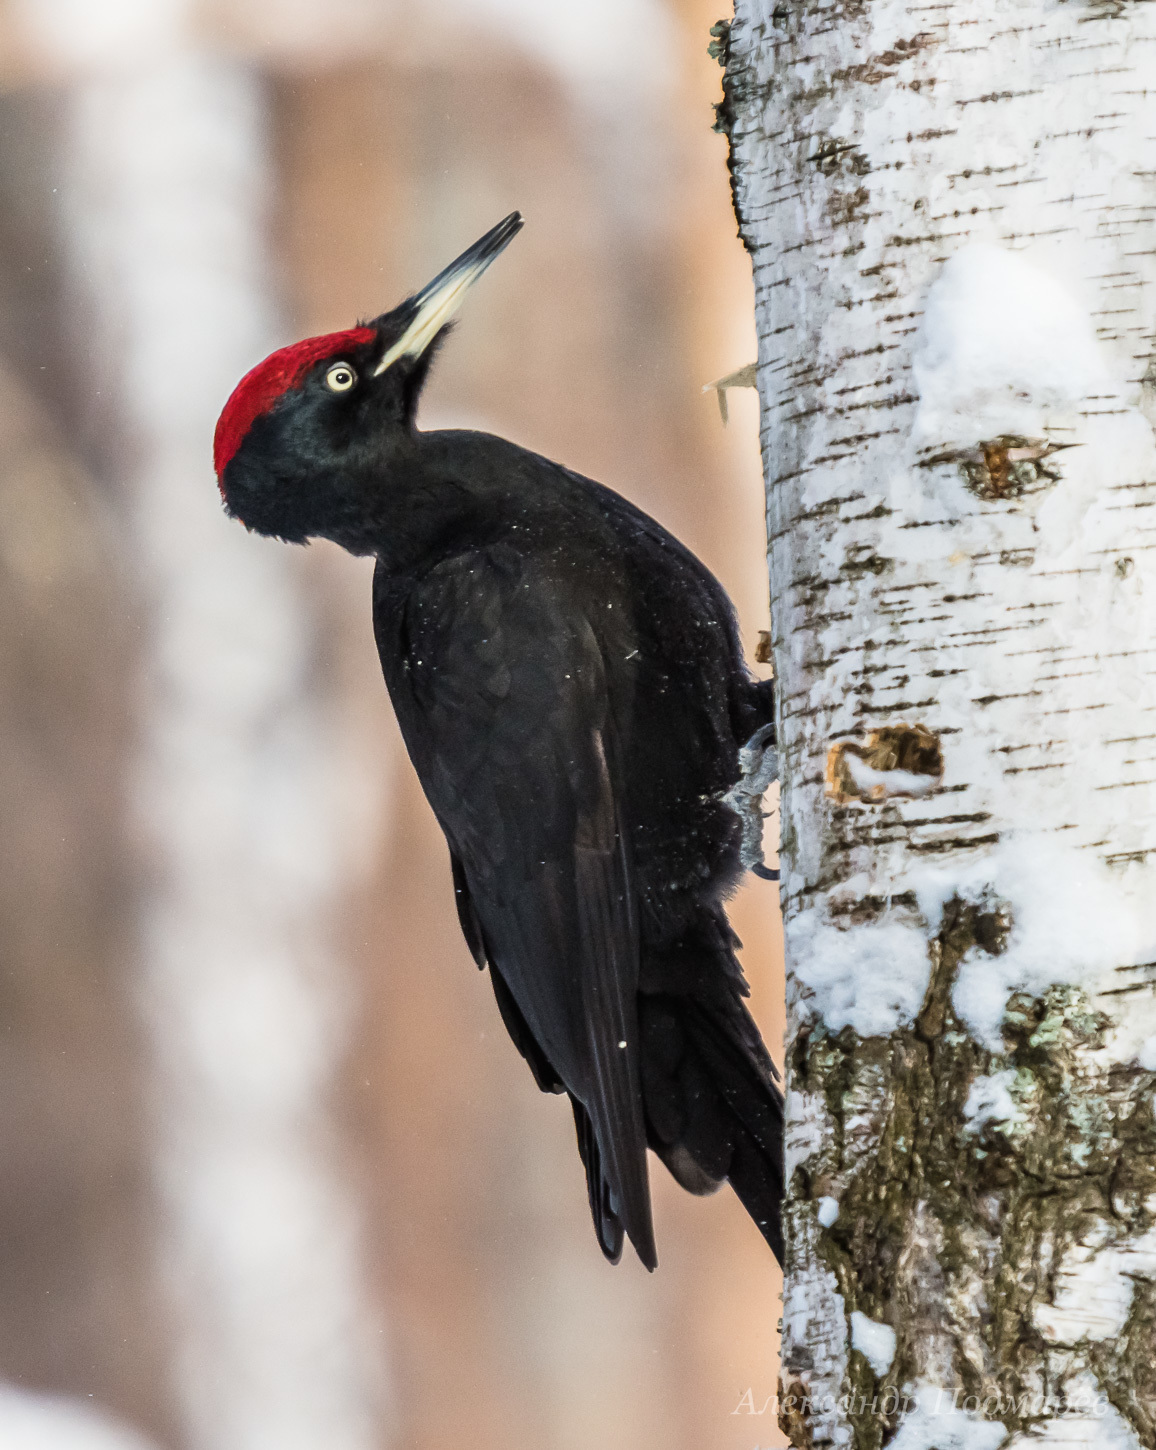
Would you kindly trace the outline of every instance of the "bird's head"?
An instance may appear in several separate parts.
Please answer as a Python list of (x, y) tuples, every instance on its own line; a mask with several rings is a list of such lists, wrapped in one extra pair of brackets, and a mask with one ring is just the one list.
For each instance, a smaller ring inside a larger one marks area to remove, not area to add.
[(382, 460), (411, 431), (418, 397), (438, 342), (471, 286), (523, 225), (516, 211), (486, 234), (418, 293), (373, 321), (348, 330), (307, 339), (274, 352), (239, 381), (219, 417), (214, 438), (214, 460), (220, 490), (229, 512), (255, 531), (299, 543), (316, 534), (340, 537), (364, 510), (366, 479), (378, 480)]

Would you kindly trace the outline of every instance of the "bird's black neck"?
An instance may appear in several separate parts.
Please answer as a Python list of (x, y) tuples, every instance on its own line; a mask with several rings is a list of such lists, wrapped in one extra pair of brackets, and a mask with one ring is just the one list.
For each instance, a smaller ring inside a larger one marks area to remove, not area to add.
[(337, 506), (322, 533), (353, 554), (376, 556), (390, 573), (407, 573), (452, 552), (467, 537), (473, 544), (497, 522), (483, 505), (485, 501), (473, 481), (466, 481), (457, 470), (445, 467), (436, 450), (427, 445), (432, 436), (412, 430), (383, 444), (380, 439), (364, 456), (350, 460), (334, 493)]

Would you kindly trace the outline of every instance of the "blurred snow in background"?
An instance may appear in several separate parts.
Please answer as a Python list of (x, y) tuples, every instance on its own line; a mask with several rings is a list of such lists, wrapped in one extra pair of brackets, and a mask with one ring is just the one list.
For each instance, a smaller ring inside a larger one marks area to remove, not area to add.
[(7, 1385), (0, 1385), (0, 1444), (7, 1450), (156, 1450), (155, 1444), (103, 1412), (82, 1402), (62, 1397), (30, 1393)]

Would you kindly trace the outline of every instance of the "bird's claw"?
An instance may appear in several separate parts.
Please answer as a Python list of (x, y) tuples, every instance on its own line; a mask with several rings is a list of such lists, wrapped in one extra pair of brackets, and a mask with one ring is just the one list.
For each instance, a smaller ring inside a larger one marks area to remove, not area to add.
[(779, 880), (779, 872), (765, 865), (762, 844), (764, 814), (761, 802), (766, 791), (778, 778), (778, 755), (773, 743), (775, 726), (768, 724), (760, 728), (739, 750), (740, 779), (722, 799), (725, 804), (738, 815), (742, 824), (740, 855), (743, 866), (764, 879)]

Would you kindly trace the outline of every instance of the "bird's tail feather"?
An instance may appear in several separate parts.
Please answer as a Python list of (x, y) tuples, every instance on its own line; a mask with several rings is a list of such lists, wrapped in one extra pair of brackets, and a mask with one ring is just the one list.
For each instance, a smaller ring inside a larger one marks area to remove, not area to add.
[(783, 1190), (783, 1102), (771, 1061), (735, 986), (737, 962), (721, 983), (717, 964), (710, 978), (712, 995), (642, 992), (639, 1000), (642, 1053), (642, 1080), (650, 1145), (684, 1187), (697, 1194), (711, 1191), (727, 1178), (778, 1259), (782, 1260), (781, 1202)]
[(600, 1246), (606, 1258), (613, 1264), (618, 1263), (622, 1253), (624, 1238), (624, 1230), (605, 1179), (597, 1138), (589, 1116), (579, 1100), (571, 1096), (579, 1149), (586, 1175), (590, 1208)]

